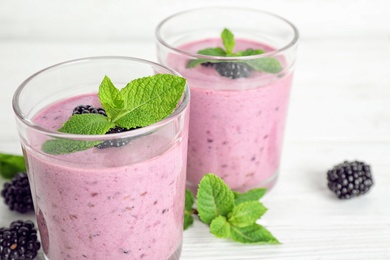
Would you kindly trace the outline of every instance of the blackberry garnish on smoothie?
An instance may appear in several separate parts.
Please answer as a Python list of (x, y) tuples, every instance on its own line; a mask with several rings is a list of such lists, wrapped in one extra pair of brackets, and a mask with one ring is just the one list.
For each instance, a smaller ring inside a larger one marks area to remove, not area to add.
[[(107, 116), (106, 111), (102, 108), (96, 108), (91, 105), (80, 105), (76, 107), (75, 107), (73, 111), (72, 116), (76, 114), (100, 114), (104, 116)], [(95, 147), (101, 149), (103, 149), (113, 147), (120, 147), (125, 145), (129, 143), (131, 141), (128, 139), (117, 139), (113, 140), (108, 140), (96, 145)], [(116, 126), (116, 127), (112, 128), (104, 134), (109, 134), (120, 133), (132, 130), (137, 128), (126, 129), (126, 128)]]
[[(102, 108), (96, 108), (91, 105), (80, 105), (74, 108), (71, 116), (58, 131), (71, 134), (90, 135), (99, 135), (120, 133), (142, 127), (148, 126), (161, 120), (168, 116), (173, 112), (181, 98), (184, 90), (185, 83), (185, 79), (181, 77), (168, 74), (157, 74), (157, 75), (136, 79), (130, 82), (123, 88), (118, 90), (106, 75), (100, 85), (98, 95)], [(125, 145), (131, 141), (127, 139), (119, 139), (103, 141), (80, 141), (61, 139), (59, 138), (46, 141), (42, 147), (43, 151), (50, 154), (65, 154), (88, 149), (94, 147), (101, 149), (112, 147), (120, 147)]]
[(203, 66), (215, 69), (219, 75), (232, 79), (245, 78), (250, 77), (252, 71), (261, 71), (274, 74), (278, 73), (282, 70), (282, 66), (278, 60), (274, 58), (266, 57), (255, 59), (239, 59), (239, 57), (257, 55), (265, 53), (265, 51), (260, 49), (252, 49), (250, 48), (235, 52), (233, 51), (236, 44), (233, 33), (228, 29), (225, 28), (221, 34), (221, 39), (224, 46), (224, 49), (220, 47), (212, 47), (200, 50), (197, 53), (199, 54), (218, 57), (237, 57), (237, 60), (229, 61), (214, 60), (202, 59), (190, 60), (187, 65), (187, 68), (191, 68), (200, 64)]

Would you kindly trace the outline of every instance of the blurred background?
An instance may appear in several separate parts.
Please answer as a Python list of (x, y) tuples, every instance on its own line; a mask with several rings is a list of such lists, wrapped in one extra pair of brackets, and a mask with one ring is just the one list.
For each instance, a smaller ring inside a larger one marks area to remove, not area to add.
[[(64, 1), (42, 0), (31, 1), (15, 0), (0, 0), (0, 88), (9, 90), (0, 92), (0, 101), (4, 110), (0, 114), (1, 125), (13, 124), (11, 101), (13, 92), (22, 81), (39, 70), (51, 65), (67, 60), (84, 57), (102, 55), (123, 55), (155, 60), (154, 34), (155, 28), (162, 19), (176, 12), (192, 8), (212, 5), (247, 6), (273, 12), (288, 19), (296, 25), (300, 32), (300, 38), (296, 76), (292, 95), (291, 114), (295, 115), (293, 125), (288, 123), (287, 140), (313, 139), (319, 137), (343, 137), (347, 139), (376, 138), (387, 138), (387, 131), (390, 119), (389, 106), (377, 101), (374, 94), (389, 86), (390, 50), (390, 5), (388, 0), (274, 0), (270, 1), (258, 0), (155, 0), (132, 1), (124, 0), (70, 0)], [(8, 152), (18, 152), (16, 128), (3, 128), (2, 133), (10, 143), (0, 143), (0, 150)], [(366, 106), (381, 117), (376, 119), (370, 112), (357, 115), (353, 112), (357, 101), (346, 99), (342, 95), (344, 88), (354, 88), (350, 96), (365, 97), (358, 100), (360, 106)], [(335, 104), (321, 99), (325, 95), (331, 97), (345, 107), (338, 118), (327, 112), (327, 107)], [(356, 132), (351, 133), (350, 128), (345, 126), (357, 123)], [(319, 110), (316, 115), (306, 113), (309, 108)], [(372, 85), (370, 77), (375, 77), (378, 84)], [(298, 101), (306, 105), (295, 106)], [(373, 122), (367, 124), (363, 123), (368, 120)]]

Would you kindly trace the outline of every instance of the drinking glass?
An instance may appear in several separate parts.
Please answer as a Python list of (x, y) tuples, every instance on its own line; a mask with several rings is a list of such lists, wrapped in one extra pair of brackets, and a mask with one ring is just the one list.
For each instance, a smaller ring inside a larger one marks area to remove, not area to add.
[[(100, 135), (80, 135), (64, 133), (56, 131), (72, 114), (73, 107), (80, 105), (91, 105), (98, 107), (97, 91), (103, 78), (106, 74), (118, 88), (124, 87), (131, 80), (160, 73), (178, 75), (174, 70), (149, 61), (127, 57), (94, 57), (69, 61), (46, 68), (33, 75), (23, 82), (16, 91), (13, 100), (13, 106), (27, 169), (43, 251), (46, 259), (103, 259), (179, 259), (182, 241), (186, 170), (189, 109), (189, 90), (187, 86), (179, 104), (172, 114), (159, 122), (149, 126), (119, 133)], [(94, 147), (80, 151), (58, 155), (46, 153), (41, 147), (45, 142), (54, 139), (83, 142), (124, 142), (125, 146), (102, 148)]]
[[(256, 9), (231, 7), (206, 7), (176, 13), (160, 22), (156, 29), (157, 49), (157, 56), (160, 63), (177, 71), (187, 79), (191, 90), (191, 99), (187, 177), (187, 186), (194, 191), (205, 173), (217, 174), (234, 190), (242, 192), (258, 187), (270, 188), (275, 184), (279, 170), (286, 118), (295, 62), (298, 37), (298, 31), (292, 23), (277, 15)], [(224, 45), (220, 35), (225, 28), (234, 34), (235, 45), (232, 54)], [(227, 54), (199, 52), (208, 48), (222, 48)], [(252, 51), (261, 49), (264, 53)]]

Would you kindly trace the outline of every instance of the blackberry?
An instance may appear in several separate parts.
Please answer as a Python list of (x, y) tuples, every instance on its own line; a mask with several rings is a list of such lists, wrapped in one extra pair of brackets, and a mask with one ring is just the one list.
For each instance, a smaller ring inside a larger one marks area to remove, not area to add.
[(96, 114), (101, 114), (105, 116), (107, 116), (105, 110), (102, 108), (96, 108), (90, 105), (85, 105), (87, 106), (82, 105), (78, 105), (80, 106), (75, 107), (72, 113), (72, 115), (77, 114), (85, 114), (89, 113)]
[(25, 213), (34, 210), (31, 192), (28, 178), (26, 173), (20, 172), (13, 178), (11, 182), (4, 183), (3, 189), (1, 192), (1, 196), (5, 198), (5, 202), (8, 206), (10, 210), (14, 210), (20, 213)]
[(34, 259), (37, 255), (37, 253), (41, 246), (37, 236), (37, 232), (32, 221), (28, 220), (26, 221), (18, 220), (11, 223), (9, 228), (0, 228), (0, 259), (5, 260), (21, 260)]
[[(102, 149), (112, 147), (120, 147), (125, 145), (129, 143), (130, 141), (130, 139), (128, 137), (127, 139), (123, 139), (107, 140), (97, 145), (94, 146), (98, 148), (98, 149)], [(119, 127), (113, 127), (115, 128), (111, 128), (106, 134), (112, 134), (119, 133), (131, 130), (132, 129), (128, 129)]]
[(215, 68), (220, 75), (229, 78), (233, 79), (240, 78), (244, 78), (249, 77), (251, 72), (251, 68), (247, 65), (243, 63), (229, 62), (221, 62), (214, 64)]
[(207, 67), (212, 67), (216, 64), (215, 63), (209, 62), (208, 62), (201, 63), (202, 66)]
[[(94, 108), (93, 106), (89, 105), (81, 105), (74, 108), (72, 115), (77, 114), (84, 114), (88, 113), (99, 114), (106, 116), (107, 116), (105, 110), (102, 108)], [(131, 141), (128, 139), (117, 139), (115, 140), (108, 140), (101, 143), (97, 145), (94, 146), (98, 148), (98, 149), (102, 149), (112, 147), (120, 147), (125, 145), (129, 143)], [(109, 130), (106, 134), (110, 134), (119, 133), (131, 130), (132, 129), (128, 129), (119, 127), (114, 127)]]
[(374, 183), (372, 178), (371, 169), (369, 165), (359, 161), (354, 161), (350, 162), (347, 161), (335, 166), (327, 172), (328, 187), (332, 191), (337, 195), (339, 199), (348, 199), (364, 194), (369, 191), (369, 190)]

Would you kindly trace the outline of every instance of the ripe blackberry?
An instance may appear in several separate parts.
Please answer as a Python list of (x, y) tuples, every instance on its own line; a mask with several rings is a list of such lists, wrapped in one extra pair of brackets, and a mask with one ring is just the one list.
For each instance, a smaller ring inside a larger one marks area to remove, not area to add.
[(227, 62), (222, 62), (214, 64), (215, 68), (220, 75), (229, 78), (234, 79), (243, 77), (244, 78), (248, 77), (250, 76), (250, 72), (251, 70), (249, 66), (243, 63)]
[(201, 63), (202, 66), (207, 67), (212, 67), (216, 64), (215, 63), (209, 62), (208, 62)]
[[(102, 115), (107, 116), (105, 110), (102, 108), (94, 108), (93, 106), (89, 105), (83, 106), (85, 105), (81, 105), (74, 108), (72, 115), (77, 114), (83, 114), (90, 113), (97, 114), (97, 113)], [(94, 146), (98, 148), (98, 149), (102, 149), (112, 147), (120, 147), (125, 145), (129, 143), (131, 139), (116, 139), (114, 140), (108, 140), (101, 143), (97, 145)], [(119, 133), (131, 130), (133, 129), (129, 129), (118, 127), (114, 127), (109, 130), (106, 134), (110, 134)]]
[(347, 161), (335, 166), (327, 172), (328, 187), (337, 195), (339, 199), (348, 199), (364, 194), (369, 191), (369, 190), (374, 183), (372, 178), (370, 166), (364, 162), (354, 161), (350, 162)]
[(14, 210), (20, 213), (25, 213), (34, 210), (31, 192), (28, 178), (26, 173), (20, 172), (13, 178), (11, 182), (4, 183), (3, 189), (1, 192), (1, 196), (5, 198), (5, 202), (8, 206), (10, 210)]
[(89, 113), (96, 114), (101, 114), (105, 116), (106, 116), (106, 113), (104, 109), (102, 108), (96, 108), (90, 105), (85, 105), (87, 106), (81, 105), (76, 107), (75, 107), (72, 113), (72, 115), (77, 114), (85, 114)]
[(5, 260), (21, 260), (34, 259), (37, 255), (37, 253), (41, 246), (38, 240), (37, 236), (37, 232), (32, 221), (28, 220), (26, 221), (18, 220), (11, 223), (9, 228), (0, 228), (0, 259)]
[[(125, 145), (129, 143), (130, 141), (130, 139), (128, 137), (127, 139), (123, 139), (107, 140), (95, 146), (96, 147), (99, 149), (102, 149), (112, 147), (120, 147)], [(127, 131), (129, 131), (129, 129), (118, 127), (113, 127), (115, 128), (111, 128), (106, 134), (110, 134), (119, 133)]]

